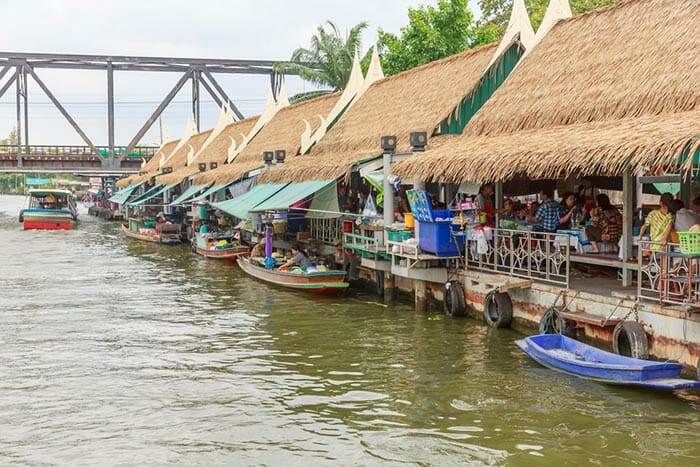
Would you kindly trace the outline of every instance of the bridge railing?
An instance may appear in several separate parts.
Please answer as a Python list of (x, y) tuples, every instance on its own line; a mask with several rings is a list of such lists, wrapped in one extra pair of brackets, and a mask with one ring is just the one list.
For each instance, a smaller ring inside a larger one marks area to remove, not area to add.
[[(109, 157), (109, 147), (105, 146), (95, 146), (99, 154), (94, 154), (90, 146), (64, 145), (28, 145), (29, 152), (27, 152), (27, 146), (20, 146), (20, 154), (25, 155), (74, 156), (96, 156)], [(128, 158), (152, 157), (158, 151), (159, 147), (149, 146), (135, 146), (129, 153)], [(17, 145), (0, 145), (0, 154), (16, 155), (18, 151)], [(125, 146), (118, 146), (113, 149), (116, 156), (123, 154), (126, 148)]]

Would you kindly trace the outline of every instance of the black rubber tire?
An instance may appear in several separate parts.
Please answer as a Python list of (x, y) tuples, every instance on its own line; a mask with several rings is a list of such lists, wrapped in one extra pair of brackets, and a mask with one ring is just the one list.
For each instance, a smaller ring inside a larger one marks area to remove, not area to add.
[(558, 316), (556, 321), (559, 334), (569, 337), (573, 338), (575, 336), (576, 322), (572, 320), (566, 319), (560, 316)]
[(375, 271), (375, 279), (376, 293), (381, 296), (384, 292), (384, 276), (383, 272), (378, 270), (379, 271)]
[(509, 327), (512, 322), (513, 315), (512, 306), (512, 301), (508, 293), (504, 293), (493, 291), (487, 294), (484, 300), (484, 317), (485, 321), (490, 327), (501, 328)]
[(700, 358), (699, 358), (697, 363), (696, 370), (696, 379), (699, 380), (700, 380)]
[(353, 256), (349, 256), (344, 259), (343, 265), (343, 269), (346, 273), (346, 277), (349, 282), (359, 280), (358, 263), (357, 258)]
[(466, 302), (464, 292), (461, 283), (455, 279), (445, 283), (443, 304), (446, 314), (453, 317), (463, 317), (466, 313)]
[(613, 349), (616, 354), (641, 359), (648, 359), (649, 355), (648, 346), (648, 340), (642, 325), (635, 321), (624, 321), (617, 324), (614, 329), (612, 339)]
[(22, 223), (23, 221), (23, 210), (20, 210), (19, 215), (19, 223)]

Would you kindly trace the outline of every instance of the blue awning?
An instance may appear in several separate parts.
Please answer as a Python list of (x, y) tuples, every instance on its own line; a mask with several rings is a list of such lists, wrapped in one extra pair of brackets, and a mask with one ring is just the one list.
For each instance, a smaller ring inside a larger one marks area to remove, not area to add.
[(286, 186), (268, 199), (255, 206), (251, 211), (282, 210), (286, 210), (292, 205), (302, 200), (309, 199), (317, 192), (325, 188), (336, 181), (334, 180), (322, 180), (320, 181), (311, 181), (299, 183), (291, 183)]
[(210, 185), (192, 185), (188, 187), (185, 191), (169, 204), (173, 206), (181, 204), (189, 199), (193, 197), (203, 190), (204, 190)]
[(140, 195), (135, 198), (129, 203), (130, 207), (133, 203), (138, 202), (149, 197), (153, 193), (160, 189), (162, 185), (154, 185), (154, 186), (150, 188)]
[(112, 203), (122, 204), (126, 202), (134, 191), (144, 183), (139, 183), (137, 184), (131, 185), (113, 194), (114, 195), (107, 200)]
[(141, 205), (147, 201), (160, 195), (172, 189), (180, 183), (180, 182), (164, 186), (159, 184), (160, 190), (154, 190), (146, 195), (146, 193), (140, 197), (136, 200), (129, 203), (129, 206), (134, 206)]
[(224, 212), (240, 219), (244, 219), (251, 209), (273, 196), (285, 187), (287, 183), (281, 184), (265, 184), (257, 185), (249, 191), (233, 199), (211, 204), (216, 208)]

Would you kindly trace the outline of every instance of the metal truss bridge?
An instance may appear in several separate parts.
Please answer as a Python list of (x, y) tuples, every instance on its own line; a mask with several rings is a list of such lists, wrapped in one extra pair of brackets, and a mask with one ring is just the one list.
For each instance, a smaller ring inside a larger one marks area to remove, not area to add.
[[(10, 88), (15, 87), (17, 144), (10, 146), (0, 146), (0, 172), (34, 171), (93, 172), (97, 169), (117, 174), (137, 172), (144, 158), (152, 157), (154, 148), (137, 147), (138, 143), (186, 83), (191, 82), (191, 96), (192, 112), (198, 131), (200, 123), (200, 93), (203, 88), (220, 107), (227, 102), (236, 118), (243, 119), (242, 114), (215, 78), (216, 74), (252, 74), (269, 76), (275, 96), (281, 84), (282, 76), (273, 70), (274, 61), (262, 60), (217, 59), (58, 54), (0, 52), (0, 99)], [(96, 146), (45, 83), (39, 76), (39, 69), (100, 70), (106, 73), (108, 146)], [(114, 71), (138, 71), (179, 73), (180, 78), (125, 147), (116, 147), (114, 139)], [(33, 80), (82, 139), (86, 146), (31, 146), (29, 140), (29, 118), (28, 79)]]

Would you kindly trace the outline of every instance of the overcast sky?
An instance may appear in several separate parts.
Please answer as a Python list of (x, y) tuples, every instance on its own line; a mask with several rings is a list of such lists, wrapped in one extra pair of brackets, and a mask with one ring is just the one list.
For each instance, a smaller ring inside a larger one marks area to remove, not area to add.
[[(168, 0), (122, 0), (118, 1), (82, 0), (0, 0), (3, 19), (0, 29), (0, 50), (14, 52), (64, 53), (277, 60), (288, 59), (295, 47), (309, 47), (309, 40), (319, 24), (326, 20), (334, 21), (343, 32), (364, 19), (370, 25), (363, 37), (363, 49), (367, 49), (376, 40), (378, 27), (396, 34), (407, 21), (407, 7), (423, 4), (435, 4), (437, 0), (294, 0), (210, 0), (200, 1)], [(41, 69), (36, 72), (64, 105), (96, 145), (107, 145), (106, 110), (106, 72), (96, 71), (49, 70)], [(115, 72), (116, 144), (125, 146), (180, 76), (175, 73)], [(29, 92), (30, 110), (30, 144), (83, 144), (82, 140), (65, 121), (30, 77)], [(261, 112), (269, 87), (269, 77), (253, 75), (216, 75), (219, 81), (244, 115), (251, 116)], [(191, 87), (187, 84), (163, 114), (163, 124), (173, 138), (179, 137), (191, 112)], [(14, 86), (0, 100), (0, 138), (5, 137), (15, 125)], [(218, 111), (210, 96), (204, 95), (202, 109), (202, 130), (214, 126)], [(286, 84), (289, 96), (312, 88), (295, 77), (287, 77)], [(159, 144), (159, 130), (157, 122), (141, 141), (146, 144)]]

